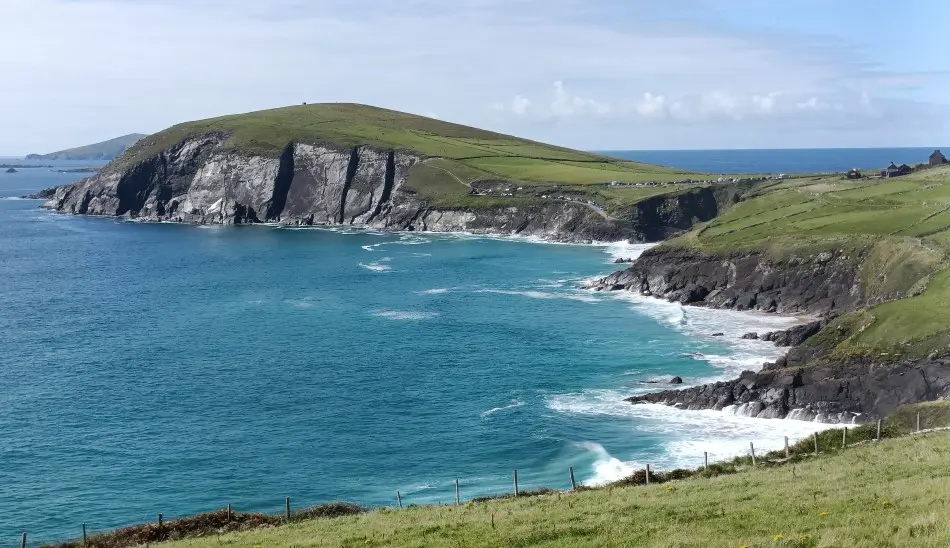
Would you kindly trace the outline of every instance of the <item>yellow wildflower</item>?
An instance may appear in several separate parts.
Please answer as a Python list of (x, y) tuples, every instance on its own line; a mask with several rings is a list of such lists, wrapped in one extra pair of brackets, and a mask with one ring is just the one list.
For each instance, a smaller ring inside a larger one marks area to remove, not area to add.
[(829, 514), (829, 512), (825, 511), (821, 512), (819, 514), (820, 517), (827, 517)]
[(774, 536), (774, 540), (776, 541), (780, 541), (784, 539), (785, 538), (783, 534), (777, 534)]
[(883, 506), (886, 507), (892, 506), (891, 505), (891, 504), (888, 500), (884, 500), (883, 502)]

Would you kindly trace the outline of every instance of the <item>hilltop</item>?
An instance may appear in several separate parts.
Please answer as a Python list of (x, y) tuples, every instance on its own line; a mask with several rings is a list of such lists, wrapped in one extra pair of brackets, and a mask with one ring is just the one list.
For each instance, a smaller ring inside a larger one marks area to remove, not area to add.
[(142, 139), (93, 178), (62, 189), (47, 206), (64, 212), (133, 217), (141, 219), (201, 223), (246, 223), (269, 222), (299, 225), (351, 224), (403, 230), (464, 231), (530, 235), (574, 241), (662, 238), (715, 216), (732, 203), (733, 190), (713, 188), (709, 176), (582, 152), (415, 115), (363, 105), (334, 103), (295, 106), (183, 123)]
[(147, 136), (143, 134), (129, 134), (105, 141), (46, 154), (29, 154), (25, 159), (34, 160), (67, 160), (90, 161), (112, 160), (124, 153), (128, 148)]
[(121, 169), (142, 161), (186, 139), (209, 134), (228, 135), (223, 147), (243, 154), (277, 158), (290, 142), (337, 147), (366, 147), (378, 150), (397, 150), (428, 160), (412, 172), (409, 183), (414, 189), (444, 205), (467, 204), (472, 184), (482, 183), (483, 194), (505, 195), (503, 188), (531, 187), (522, 196), (540, 197), (545, 192), (577, 192), (600, 198), (606, 204), (658, 193), (657, 189), (593, 188), (610, 182), (635, 183), (653, 182), (666, 183), (703, 179), (700, 174), (618, 159), (556, 146), (421, 116), (360, 104), (330, 103), (294, 106), (178, 124), (141, 141), (111, 168)]

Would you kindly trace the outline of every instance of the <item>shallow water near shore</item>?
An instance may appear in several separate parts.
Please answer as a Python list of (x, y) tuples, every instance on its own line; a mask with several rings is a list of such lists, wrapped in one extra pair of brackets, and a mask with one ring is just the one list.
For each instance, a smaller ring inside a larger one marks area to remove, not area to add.
[[(620, 478), (649, 462), (660, 469), (701, 464), (704, 450), (717, 460), (745, 452), (751, 440), (764, 450), (823, 427), (812, 423), (750, 419), (719, 412), (685, 412), (658, 406), (631, 406), (622, 398), (658, 388), (676, 374), (691, 385), (730, 377), (781, 354), (781, 348), (738, 338), (747, 331), (765, 332), (790, 326), (796, 319), (688, 308), (626, 294), (593, 293), (582, 289), (585, 280), (615, 271), (614, 258), (636, 256), (644, 245), (552, 245), (463, 235), (391, 234), (353, 230), (293, 230), (270, 227), (234, 228), (146, 224), (63, 216), (40, 210), (38, 201), (0, 200), (0, 433), (0, 539), (15, 539), (26, 529), (35, 542), (77, 537), (84, 522), (92, 531), (217, 509), (229, 503), (241, 511), (280, 512), (286, 495), (296, 507), (345, 499), (370, 506), (393, 505), (397, 488), (407, 504), (453, 502), (455, 478), (460, 479), (463, 498), (510, 491), (512, 470), (518, 469), (521, 488), (570, 488), (568, 467), (573, 465), (579, 481), (594, 484)], [(66, 182), (62, 174), (35, 172), (2, 181), (20, 193)]]

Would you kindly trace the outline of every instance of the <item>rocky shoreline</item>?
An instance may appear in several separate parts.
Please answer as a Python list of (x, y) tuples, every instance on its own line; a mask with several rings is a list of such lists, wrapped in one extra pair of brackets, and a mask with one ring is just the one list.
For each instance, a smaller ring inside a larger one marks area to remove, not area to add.
[(885, 358), (838, 361), (829, 355), (831, 350), (813, 339), (838, 315), (869, 305), (860, 284), (858, 258), (835, 252), (824, 252), (779, 263), (768, 261), (759, 253), (738, 254), (728, 257), (708, 255), (685, 249), (663, 246), (648, 250), (628, 268), (592, 282), (587, 288), (598, 291), (629, 291), (691, 306), (774, 313), (810, 315), (817, 319), (774, 334), (748, 333), (744, 338), (765, 340), (791, 349), (774, 363), (765, 363), (760, 371), (744, 371), (737, 379), (678, 390), (665, 390), (626, 399), (633, 404), (661, 404), (689, 410), (714, 409), (749, 417), (804, 420), (832, 423), (861, 423), (886, 416), (900, 406), (950, 397), (950, 360), (934, 355), (922, 360), (885, 363)]

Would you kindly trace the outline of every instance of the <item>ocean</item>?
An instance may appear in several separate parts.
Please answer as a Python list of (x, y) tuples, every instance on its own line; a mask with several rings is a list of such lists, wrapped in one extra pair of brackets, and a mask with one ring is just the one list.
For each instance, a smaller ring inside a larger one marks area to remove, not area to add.
[(764, 174), (841, 173), (857, 168), (869, 173), (886, 168), (890, 163), (914, 165), (927, 162), (936, 147), (926, 148), (909, 148), (853, 148), (831, 149), (763, 149), (741, 150), (665, 150), (643, 151), (601, 151), (601, 153), (619, 158), (687, 170), (716, 174)]
[(823, 425), (795, 421), (750, 419), (723, 412), (686, 412), (664, 407), (628, 405), (623, 398), (653, 389), (677, 375), (690, 385), (728, 378), (780, 355), (781, 348), (739, 338), (744, 332), (777, 330), (793, 324), (790, 318), (686, 308), (629, 294), (597, 294), (582, 289), (586, 280), (615, 271), (614, 258), (636, 256), (646, 245), (556, 245), (509, 238), (266, 227), (197, 227), (64, 216), (39, 209), (40, 202), (14, 197), (82, 177), (41, 168), (0, 175), (0, 484), (0, 539), (12, 543), (28, 530), (31, 544), (79, 537), (84, 522), (91, 532), (218, 509), (230, 504), (238, 511), (280, 512), (288, 495), (295, 508), (345, 499), (369, 506), (392, 506), (398, 489), (406, 505), (454, 502), (454, 481), (460, 479), (462, 499), (511, 491), (512, 470), (518, 470), (521, 488), (570, 488), (569, 466), (581, 483), (598, 484), (623, 477), (648, 463), (659, 469), (700, 466), (705, 450), (716, 460), (746, 452), (750, 440), (763, 450), (781, 447), (784, 436), (803, 438)]

